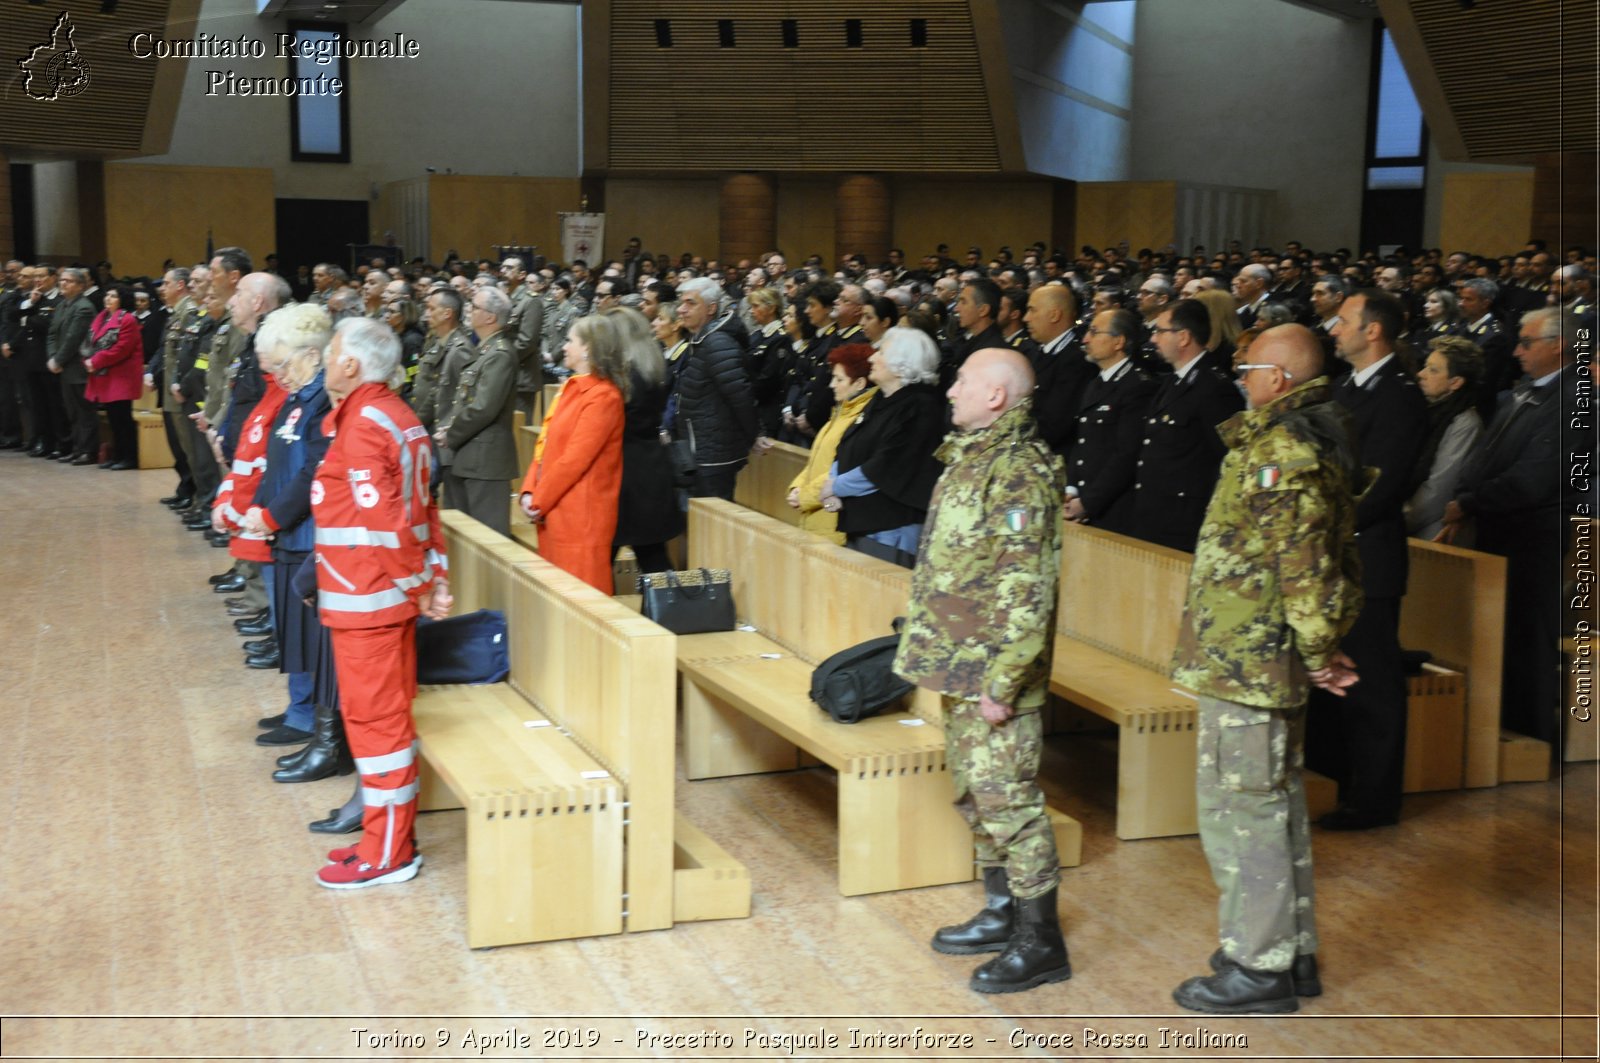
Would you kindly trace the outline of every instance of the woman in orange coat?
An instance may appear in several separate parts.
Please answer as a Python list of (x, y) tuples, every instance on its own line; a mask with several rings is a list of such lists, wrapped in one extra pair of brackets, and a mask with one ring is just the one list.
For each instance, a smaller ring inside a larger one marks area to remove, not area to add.
[(574, 372), (560, 391), (543, 424), (540, 455), (525, 477), (520, 498), (522, 508), (539, 527), (539, 553), (547, 560), (609, 595), (613, 592), (611, 560), (621, 482), (625, 394), (629, 378), (620, 337), (614, 322), (602, 315), (579, 318), (570, 329), (564, 351), (564, 364)]

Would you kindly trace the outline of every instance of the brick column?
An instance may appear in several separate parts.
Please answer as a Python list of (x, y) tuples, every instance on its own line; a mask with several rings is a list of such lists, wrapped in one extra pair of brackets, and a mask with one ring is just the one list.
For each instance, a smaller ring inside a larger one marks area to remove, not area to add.
[(720, 239), (719, 256), (724, 265), (735, 263), (742, 259), (754, 259), (759, 255), (774, 248), (776, 243), (776, 182), (772, 174), (734, 173), (722, 178), (719, 194)]
[(892, 215), (893, 207), (891, 186), (887, 178), (875, 175), (856, 174), (839, 177), (835, 192), (835, 257), (841, 260), (848, 255), (858, 253), (864, 255), (869, 264), (876, 265), (884, 261), (891, 243)]

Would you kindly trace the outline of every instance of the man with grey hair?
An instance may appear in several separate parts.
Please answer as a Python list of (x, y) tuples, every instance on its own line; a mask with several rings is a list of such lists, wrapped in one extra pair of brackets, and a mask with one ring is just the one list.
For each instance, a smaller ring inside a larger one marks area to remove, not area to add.
[(1561, 268), (1552, 275), (1547, 298), (1550, 306), (1560, 308), (1572, 315), (1580, 327), (1589, 327), (1593, 336), (1595, 312), (1594, 288), (1592, 276), (1581, 263), (1572, 263)]
[(50, 321), (47, 336), (47, 368), (60, 377), (61, 392), (68, 418), (70, 439), (69, 453), (58, 460), (77, 466), (97, 464), (99, 420), (95, 407), (84, 395), (88, 377), (81, 352), (94, 317), (94, 306), (84, 294), (89, 284), (87, 271), (76, 268), (59, 270), (58, 283), (62, 297)]
[(1271, 271), (1263, 264), (1251, 263), (1242, 267), (1232, 280), (1232, 291), (1238, 305), (1236, 310), (1242, 330), (1254, 326), (1261, 307), (1268, 300), (1268, 289), (1272, 280)]
[(460, 363), (446, 363), (440, 395), (452, 395), (448, 409), (442, 409), (434, 433), (444, 474), (445, 506), (458, 509), (509, 538), (510, 534), (509, 481), (519, 475), (514, 422), (518, 365), (505, 327), (512, 311), (510, 299), (495, 287), (485, 287), (474, 292), (469, 313), (471, 326), (479, 339), (475, 353)]
[(733, 314), (717, 315), (724, 294), (719, 284), (707, 278), (692, 278), (678, 288), (678, 315), (690, 338), (677, 379), (679, 405), (674, 427), (675, 438), (689, 442), (697, 469), (690, 492), (693, 497), (720, 497), (731, 501), (736, 477), (747, 461), (752, 443), (762, 444), (753, 393), (750, 388), (744, 350), (730, 326)]
[(1497, 283), (1486, 278), (1472, 277), (1457, 281), (1455, 285), (1463, 320), (1466, 324), (1465, 335), (1482, 351), (1484, 358), (1484, 377), (1482, 401), (1479, 408), (1486, 421), (1492, 417), (1497, 393), (1509, 388), (1520, 372), (1513, 356), (1513, 340), (1494, 313), (1493, 307), (1500, 291)]

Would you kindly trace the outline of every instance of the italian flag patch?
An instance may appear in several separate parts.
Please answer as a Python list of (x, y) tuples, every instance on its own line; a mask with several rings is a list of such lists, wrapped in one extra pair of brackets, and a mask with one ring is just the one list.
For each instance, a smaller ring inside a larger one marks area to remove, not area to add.
[(1004, 516), (1004, 523), (1009, 531), (1016, 533), (1026, 530), (1030, 522), (1030, 514), (1027, 508), (1015, 507), (1006, 510)]
[(1269, 489), (1275, 486), (1281, 478), (1281, 474), (1279, 466), (1275, 464), (1261, 466), (1257, 471), (1256, 476), (1258, 487), (1264, 489)]

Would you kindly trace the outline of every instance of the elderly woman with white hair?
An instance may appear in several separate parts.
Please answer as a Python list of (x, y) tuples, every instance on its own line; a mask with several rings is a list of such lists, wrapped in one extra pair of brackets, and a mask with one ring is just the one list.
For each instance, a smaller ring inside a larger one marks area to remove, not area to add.
[(946, 407), (937, 385), (939, 374), (939, 350), (930, 338), (918, 329), (898, 326), (886, 332), (880, 348), (872, 354), (869, 378), (879, 390), (840, 439), (831, 481), (821, 491), (824, 508), (838, 513), (838, 528), (849, 547), (909, 568), (913, 566), (932, 492), (943, 466), (933, 455), (946, 433)]
[[(312, 514), (317, 526), (315, 564), (302, 565), (295, 581), (296, 592), (305, 596), (315, 587), (321, 623), (330, 630), (347, 738), (359, 778), (361, 840), (330, 852), (317, 877), (326, 888), (355, 889), (410, 880), (422, 865), (414, 834), (417, 805), (416, 730), (410, 709), (417, 690), (416, 623), (419, 615), (443, 619), (451, 608), (444, 545), (431, 489), (433, 466), (427, 431), (394, 388), (402, 346), (387, 324), (371, 320), (342, 321), (328, 350), (325, 383), (334, 408), (326, 423), (332, 441), (311, 483)], [(347, 807), (328, 821), (313, 825), (313, 830), (333, 830), (357, 819)]]
[[(323, 354), (334, 333), (328, 310), (314, 304), (300, 304), (275, 311), (264, 320), (257, 341), (257, 356), (272, 372), (285, 397), (267, 432), (266, 464), (251, 505), (238, 524), (245, 535), (271, 537), (271, 563), (262, 567), (269, 588), (274, 632), (280, 655), (279, 671), (288, 676), (291, 703), (283, 724), (257, 738), (258, 744), (281, 745), (310, 740), (302, 751), (282, 759), (273, 779), (286, 783), (312, 781), (352, 770), (338, 715), (337, 690), (329, 640), (314, 610), (290, 587), (296, 571), (314, 550), (316, 528), (311, 516), (312, 479), (330, 443), (322, 424), (331, 408), (323, 383)], [(262, 431), (258, 423), (249, 432)]]

